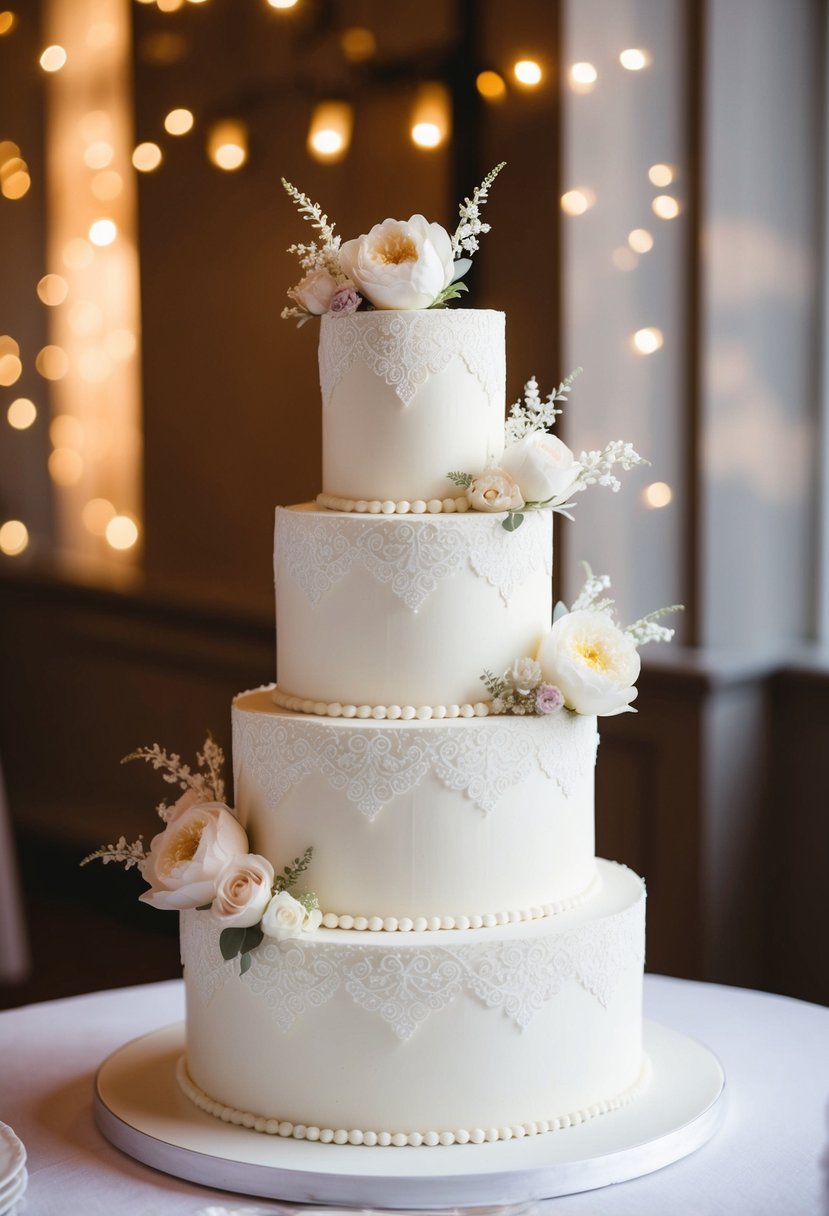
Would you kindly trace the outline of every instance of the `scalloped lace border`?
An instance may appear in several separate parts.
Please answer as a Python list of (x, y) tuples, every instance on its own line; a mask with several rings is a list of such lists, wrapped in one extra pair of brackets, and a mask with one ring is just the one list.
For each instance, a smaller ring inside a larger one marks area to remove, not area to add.
[(179, 1057), (176, 1069), (176, 1079), (182, 1091), (199, 1109), (228, 1123), (266, 1134), (289, 1138), (338, 1144), (363, 1145), (371, 1147), (433, 1147), (457, 1144), (477, 1144), (516, 1139), (559, 1131), (585, 1122), (590, 1119), (625, 1107), (641, 1093), (650, 1079), (651, 1069), (649, 1057), (643, 1053), (639, 1076), (632, 1086), (610, 1098), (550, 1119), (500, 1127), (414, 1132), (367, 1131), (341, 1128), (322, 1128), (255, 1114), (224, 1104), (210, 1097), (193, 1082), (187, 1071), (186, 1056)]

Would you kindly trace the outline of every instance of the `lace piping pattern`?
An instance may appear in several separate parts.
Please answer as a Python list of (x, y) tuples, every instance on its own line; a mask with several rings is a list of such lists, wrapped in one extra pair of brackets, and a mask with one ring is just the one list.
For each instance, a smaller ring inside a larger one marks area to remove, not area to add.
[[(318, 941), (262, 944), (252, 955), (253, 963), (244, 977), (234, 975), (231, 982), (244, 984), (266, 1005), (277, 1027), (286, 1033), (297, 1019), (326, 1004), (341, 990), (368, 1015), (378, 1018), (401, 1042), (409, 1039), (426, 1020), (464, 995), (500, 1013), (521, 1029), (528, 1026), (536, 1014), (566, 986), (576, 982), (606, 1008), (623, 974), (644, 965), (644, 891), (639, 901), (622, 911), (587, 925), (546, 935), (524, 935), (455, 946), (423, 945), (374, 947)], [(193, 910), (183, 913), (185, 968), (200, 999), (207, 1005), (232, 975), (220, 955), (218, 923), (207, 913)]]
[(276, 530), (277, 578), (281, 569), (300, 586), (312, 607), (356, 565), (360, 565), (382, 585), (388, 585), (410, 610), (416, 613), (438, 585), (467, 566), (497, 590), (505, 605), (534, 572), (541, 570), (552, 577), (551, 513), (543, 512), (528, 513), (521, 528), (510, 534), (501, 526), (503, 515), (455, 518), (451, 515), (406, 517), (392, 516), (309, 514), (278, 507)]
[(256, 789), (266, 805), (275, 808), (289, 791), (311, 774), (319, 773), (334, 791), (343, 791), (346, 799), (371, 821), (398, 797), (407, 794), (432, 772), (446, 788), (464, 793), (475, 807), (487, 814), (494, 810), (504, 793), (539, 769), (559, 786), (565, 797), (595, 766), (598, 737), (594, 719), (564, 712), (551, 717), (511, 719), (493, 718), (387, 726), (375, 722), (329, 721), (234, 709), (232, 713), (232, 740), (237, 794), (246, 783)]
[(327, 406), (337, 385), (356, 361), (361, 361), (394, 392), (404, 406), (410, 405), (420, 387), (432, 377), (445, 370), (454, 359), (460, 358), (470, 374), (478, 380), (491, 400), (502, 391), (505, 378), (505, 354), (503, 340), (503, 318), (484, 310), (424, 311), (404, 313), (379, 310), (370, 314), (347, 317), (323, 318), (319, 350), (320, 377), (323, 405)]

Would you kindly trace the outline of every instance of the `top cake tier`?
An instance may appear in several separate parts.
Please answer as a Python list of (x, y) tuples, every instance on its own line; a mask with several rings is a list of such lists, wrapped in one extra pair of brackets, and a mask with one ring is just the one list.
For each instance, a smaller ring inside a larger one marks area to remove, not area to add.
[(477, 470), (499, 461), (504, 445), (505, 384), (504, 314), (488, 310), (441, 309), (420, 311), (373, 311), (322, 317), (319, 356), (323, 412), (323, 494), (353, 500), (428, 500), (457, 495), (457, 489), (447, 477), (447, 472)]

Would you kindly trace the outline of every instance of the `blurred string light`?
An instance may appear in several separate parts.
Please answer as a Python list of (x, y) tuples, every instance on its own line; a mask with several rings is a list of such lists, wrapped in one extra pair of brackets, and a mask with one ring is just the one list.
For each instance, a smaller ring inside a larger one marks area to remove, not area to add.
[(541, 66), (537, 61), (530, 59), (522, 59), (515, 62), (513, 66), (513, 76), (519, 84), (527, 88), (534, 88), (540, 85), (543, 79), (543, 71)]
[(411, 138), (415, 145), (427, 150), (439, 147), (449, 138), (451, 126), (451, 104), (448, 89), (440, 82), (433, 81), (422, 84), (417, 89), (411, 111), (410, 130)]
[(342, 32), (340, 42), (343, 53), (348, 60), (353, 63), (363, 63), (374, 57), (377, 49), (375, 35), (370, 29), (360, 26), (354, 26), (346, 29)]
[(43, 347), (38, 353), (35, 360), (36, 369), (43, 378), (52, 381), (62, 380), (69, 370), (69, 359), (65, 349), (55, 344), (50, 344)]
[(183, 107), (179, 107), (168, 112), (164, 120), (164, 128), (170, 134), (176, 136), (182, 136), (190, 132), (194, 125), (194, 116), (191, 110)]
[(21, 397), (11, 401), (7, 411), (7, 420), (9, 425), (16, 430), (24, 430), (30, 428), (37, 419), (37, 409), (34, 403), (30, 399)]
[(676, 218), (680, 212), (680, 205), (677, 199), (669, 195), (658, 195), (653, 200), (651, 205), (654, 213), (658, 218), (668, 220)]
[(578, 62), (571, 65), (568, 75), (570, 87), (575, 93), (588, 93), (592, 90), (598, 78), (598, 72), (594, 65), (588, 62)]
[(104, 247), (112, 244), (118, 236), (118, 230), (115, 221), (108, 217), (101, 217), (91, 223), (88, 230), (88, 238), (92, 245), (99, 247)]
[(62, 304), (67, 298), (69, 287), (65, 278), (57, 274), (47, 274), (40, 279), (36, 288), (39, 299), (48, 306), (53, 307)]
[(648, 171), (648, 176), (651, 183), (659, 188), (663, 188), (669, 185), (674, 181), (675, 175), (675, 171), (672, 166), (663, 163), (659, 163), (651, 166)]
[(594, 192), (588, 187), (581, 187), (569, 190), (562, 195), (560, 201), (561, 208), (566, 215), (574, 217), (582, 215), (595, 205), (596, 197)]
[(620, 271), (629, 272), (635, 270), (639, 262), (639, 256), (628, 246), (618, 246), (612, 251), (611, 258), (614, 266)]
[(161, 148), (155, 142), (146, 141), (137, 145), (133, 151), (131, 161), (135, 169), (141, 172), (151, 172), (158, 168), (162, 162), (163, 157)]
[(652, 58), (649, 52), (640, 48), (629, 48), (622, 51), (619, 55), (619, 61), (622, 67), (629, 71), (640, 71), (649, 66), (652, 62)]
[(50, 74), (61, 70), (65, 65), (67, 61), (67, 53), (64, 47), (60, 45), (55, 44), (46, 47), (41, 54), (39, 58), (39, 62), (42, 69)]
[(127, 550), (135, 546), (139, 538), (139, 528), (136, 520), (128, 514), (116, 514), (110, 519), (105, 528), (104, 533), (105, 538), (110, 547), (116, 550)]
[(333, 163), (343, 159), (349, 149), (353, 123), (353, 113), (351, 105), (344, 101), (326, 101), (317, 105), (312, 113), (307, 140), (308, 151), (315, 159), (327, 163)]
[(25, 524), (21, 520), (12, 519), (5, 522), (0, 527), (0, 551), (7, 556), (17, 556), (27, 548), (29, 541), (29, 534)]
[(31, 182), (28, 166), (21, 156), (20, 148), (13, 141), (3, 139), (0, 143), (0, 192), (6, 199), (15, 200), (23, 197), (29, 190)]
[(248, 159), (248, 134), (246, 124), (238, 119), (224, 119), (211, 126), (207, 135), (207, 150), (209, 158), (214, 165), (226, 172), (237, 171)]
[(278, 10), (288, 10), (296, 7), (298, 0), (266, 0), (267, 5), (272, 8)]
[(663, 346), (664, 340), (662, 331), (656, 327), (645, 327), (635, 332), (632, 339), (633, 345), (637, 352), (641, 354), (648, 355), (656, 352)]
[(17, 20), (15, 14), (7, 9), (0, 12), (0, 37), (4, 36), (12, 32), (16, 25)]
[(642, 501), (648, 508), (655, 509), (662, 508), (670, 504), (673, 498), (673, 492), (671, 488), (667, 483), (659, 481), (647, 485), (642, 492)]
[(640, 228), (635, 228), (628, 235), (628, 244), (632, 250), (639, 254), (643, 254), (648, 252), (653, 248), (654, 242), (654, 238), (646, 229)]
[(491, 69), (486, 69), (477, 74), (476, 81), (477, 92), (488, 101), (502, 101), (506, 95), (506, 84), (502, 76), (497, 72)]

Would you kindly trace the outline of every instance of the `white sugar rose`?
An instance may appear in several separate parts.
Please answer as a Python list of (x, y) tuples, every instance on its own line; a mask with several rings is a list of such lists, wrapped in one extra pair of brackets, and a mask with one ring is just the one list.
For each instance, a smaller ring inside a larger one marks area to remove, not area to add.
[(299, 937), (303, 931), (310, 931), (318, 928), (322, 918), (321, 912), (317, 909), (309, 912), (301, 902), (285, 891), (280, 891), (271, 899), (262, 916), (261, 927), (265, 935), (280, 941)]
[(266, 859), (258, 854), (236, 855), (223, 866), (216, 879), (216, 892), (211, 911), (222, 923), (223, 927), (249, 927), (257, 924), (271, 898), (274, 875), (273, 865)]
[(580, 714), (611, 716), (628, 711), (637, 694), (635, 683), (640, 671), (640, 658), (635, 645), (614, 622), (606, 612), (585, 609), (565, 614), (556, 621), (539, 648), (538, 657), (544, 681), (560, 689), (566, 706)]
[(470, 506), (475, 510), (497, 512), (519, 509), (525, 504), (520, 489), (511, 476), (500, 468), (491, 468), (473, 477), (471, 483), (466, 492)]
[(450, 235), (440, 225), (428, 222), (422, 215), (412, 215), (408, 221), (387, 219), (356, 239), (345, 242), (340, 250), (340, 266), (360, 292), (376, 309), (411, 310), (429, 308), (442, 290), (452, 282), (455, 268)]
[(318, 268), (307, 275), (287, 294), (309, 313), (315, 315), (320, 315), (327, 313), (334, 297), (341, 287), (330, 273), (322, 268)]
[(507, 683), (513, 688), (517, 690), (529, 691), (541, 683), (542, 676), (541, 667), (538, 661), (527, 656), (516, 660), (506, 675)]
[(581, 472), (581, 465), (576, 461), (570, 448), (555, 436), (543, 431), (534, 431), (506, 449), (501, 459), (501, 467), (509, 473), (518, 485), (527, 502), (558, 504), (566, 502)]
[(229, 809), (223, 803), (209, 802), (182, 808), (167, 824), (164, 830), (152, 839), (149, 853), (139, 864), (140, 871), (151, 889), (140, 896), (140, 900), (160, 909), (180, 909), (197, 907), (211, 902), (215, 896), (217, 875), (234, 855), (246, 853), (249, 848), (246, 833)]

